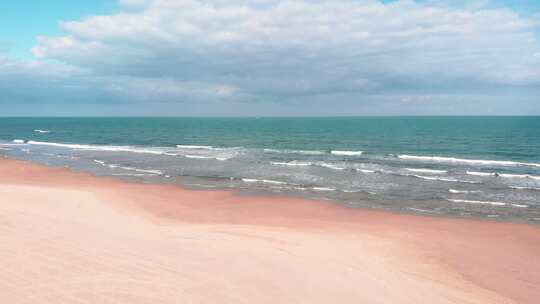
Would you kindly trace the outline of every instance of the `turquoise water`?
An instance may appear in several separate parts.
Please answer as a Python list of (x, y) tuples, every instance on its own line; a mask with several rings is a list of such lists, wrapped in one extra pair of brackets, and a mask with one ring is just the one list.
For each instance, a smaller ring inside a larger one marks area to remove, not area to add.
[(0, 153), (53, 165), (67, 166), (101, 175), (112, 175), (149, 182), (175, 183), (195, 187), (231, 188), (333, 200), (351, 206), (395, 209), (429, 213), (534, 220), (539, 218), (540, 192), (540, 117), (370, 117), (366, 118), (0, 118)]

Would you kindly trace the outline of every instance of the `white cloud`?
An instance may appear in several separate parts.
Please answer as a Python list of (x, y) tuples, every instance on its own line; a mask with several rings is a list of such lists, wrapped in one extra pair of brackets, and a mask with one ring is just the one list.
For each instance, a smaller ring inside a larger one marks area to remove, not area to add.
[(375, 1), (301, 1), (289, 0), (253, 3), (242, 1), (155, 0), (150, 2), (130, 0), (122, 2), (127, 5), (142, 5), (144, 10), (108, 16), (98, 16), (79, 21), (63, 22), (61, 26), (67, 34), (63, 37), (41, 37), (32, 52), (42, 58), (53, 58), (76, 65), (86, 66), (100, 72), (141, 77), (167, 77), (199, 82), (222, 83), (241, 88), (254, 94), (315, 94), (330, 90), (348, 90), (359, 91), (376, 88), (409, 87), (432, 87), (537, 84), (539, 66), (530, 64), (527, 59), (540, 50), (540, 46), (533, 32), (534, 22), (506, 9), (488, 10), (473, 10), (419, 5), (411, 1), (399, 1), (388, 5)]
[(428, 5), (405, 0), (385, 4), (374, 0), (275, 0), (248, 1), (244, 0), (119, 0), (125, 11), (114, 15), (91, 17), (76, 21), (64, 21), (59, 24), (65, 33), (62, 37), (40, 37), (32, 53), (39, 58), (60, 61), (64, 67), (77, 67), (88, 74), (77, 76), (81, 86), (96, 88), (104, 98), (127, 100), (161, 100), (180, 101), (212, 99), (275, 101), (302, 100), (307, 102), (315, 96), (335, 96), (360, 102), (362, 96), (373, 95), (404, 96), (403, 103), (415, 96), (430, 96), (434, 94), (483, 93), (524, 87), (537, 88), (540, 83), (540, 44), (535, 33), (538, 25), (535, 20), (521, 16), (509, 9), (487, 9), (488, 1), (476, 1), (471, 5), (449, 6), (441, 1), (433, 1)]

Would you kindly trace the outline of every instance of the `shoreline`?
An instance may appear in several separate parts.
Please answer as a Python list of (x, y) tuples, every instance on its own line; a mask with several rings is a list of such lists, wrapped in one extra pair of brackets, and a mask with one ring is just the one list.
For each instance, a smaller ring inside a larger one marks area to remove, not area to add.
[[(501, 217), (497, 215), (495, 217), (453, 213), (438, 212), (433, 210), (425, 210), (420, 208), (406, 207), (385, 207), (381, 205), (362, 206), (354, 205), (349, 205), (346, 201), (333, 198), (320, 198), (305, 196), (300, 194), (288, 193), (280, 193), (265, 189), (232, 188), (216, 186), (214, 187), (202, 187), (187, 183), (166, 183), (140, 179), (126, 175), (100, 175), (88, 170), (59, 166), (48, 165), (37, 161), (14, 157), (0, 154), (0, 161), (2, 158), (10, 160), (20, 161), (50, 168), (63, 169), (97, 178), (143, 185), (163, 185), (175, 187), (186, 191), (221, 192), (227, 192), (237, 196), (251, 198), (266, 198), (287, 199), (304, 200), (319, 203), (326, 203), (335, 204), (346, 209), (370, 211), (402, 215), (409, 215), (432, 218), (455, 219), (459, 219), (484, 222), (491, 222), (510, 223), (530, 225), (540, 227), (540, 218)], [(433, 199), (432, 202), (439, 202), (445, 200), (439, 199)]]
[[(50, 303), (53, 296), (63, 296), (66, 302), (81, 294), (94, 296), (92, 300), (107, 303), (119, 302), (124, 297), (135, 303), (148, 303), (152, 299), (168, 303), (180, 298), (202, 303), (223, 302), (298, 302), (327, 303), (332, 300), (344, 302), (417, 303), (421, 301), (435, 303), (533, 303), (540, 295), (536, 287), (540, 282), (540, 230), (536, 225), (478, 219), (453, 218), (356, 208), (299, 198), (236, 195), (233, 190), (189, 190), (175, 185), (135, 183), (112, 177), (104, 177), (7, 158), (0, 160), (0, 193), (4, 198), (0, 203), (0, 228), (4, 232), (1, 260), (8, 272), (0, 276), (0, 299), (20, 303)], [(47, 250), (57, 259), (50, 265), (38, 250), (25, 254), (28, 244)], [(97, 280), (96, 268), (112, 286), (104, 283), (73, 285), (78, 279)], [(40, 298), (16, 290), (23, 285), (35, 286), (29, 290)], [(128, 255), (130, 263), (121, 262), (128, 252), (140, 252), (145, 254)], [(89, 250), (81, 240), (91, 240), (94, 249)], [(139, 280), (122, 283), (122, 279), (134, 277)], [(9, 275), (15, 275), (17, 283), (9, 283)], [(299, 286), (295, 293), (290, 291), (289, 286)], [(217, 288), (217, 293), (208, 292), (209, 288)], [(21, 262), (25, 271), (16, 268)], [(75, 248), (74, 252), (65, 252), (67, 248)], [(135, 266), (146, 264), (143, 270)], [(66, 279), (53, 279), (63, 275)]]

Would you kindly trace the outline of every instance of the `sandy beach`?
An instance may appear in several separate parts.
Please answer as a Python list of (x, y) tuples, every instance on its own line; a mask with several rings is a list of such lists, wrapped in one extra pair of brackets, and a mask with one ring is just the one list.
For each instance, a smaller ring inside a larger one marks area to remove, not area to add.
[(346, 208), (336, 204), (292, 198), (248, 197), (225, 191), (195, 191), (169, 185), (137, 184), (14, 160), (0, 159), (0, 303), (538, 303), (540, 296), (540, 228), (531, 225), (474, 220), (437, 218)]

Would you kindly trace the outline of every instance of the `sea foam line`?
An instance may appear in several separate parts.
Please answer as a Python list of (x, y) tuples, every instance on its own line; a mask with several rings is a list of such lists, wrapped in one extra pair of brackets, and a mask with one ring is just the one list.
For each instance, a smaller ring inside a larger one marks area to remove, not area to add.
[(436, 170), (432, 169), (416, 168), (405, 168), (405, 170), (412, 172), (421, 173), (425, 173), (440, 174), (444, 174), (448, 172), (447, 170)]
[(487, 177), (488, 176), (492, 177), (513, 178), (524, 178), (540, 180), (540, 176), (536, 176), (527, 174), (510, 174), (491, 172), (483, 172), (467, 171), (466, 174), (470, 175)]
[(520, 190), (525, 190), (536, 191), (540, 191), (540, 188), (538, 187), (531, 187), (515, 186), (510, 186), (511, 189)]
[(217, 160), (222, 161), (228, 160), (230, 158), (224, 157), (218, 157), (208, 156), (196, 155), (192, 155), (186, 154), (188, 155), (183, 155), (184, 157), (194, 159), (213, 159)]
[(311, 155), (323, 155), (327, 153), (328, 152), (316, 150), (292, 150), (282, 149), (284, 150), (276, 149), (263, 149), (263, 151), (267, 153), (284, 154), (292, 154)]
[(35, 129), (34, 132), (41, 133), (50, 133), (51, 131), (49, 130)]
[(101, 151), (112, 152), (127, 152), (136, 153), (149, 154), (164, 155), (177, 156), (177, 154), (172, 153), (164, 151), (146, 149), (127, 146), (115, 146), (97, 145), (75, 144), (68, 144), (49, 142), (31, 141), (26, 142), (31, 145), (39, 145), (69, 148), (77, 150)]
[(457, 194), (461, 194), (476, 193), (480, 193), (483, 191), (477, 190), (462, 190), (450, 189), (448, 190), (450, 193)]
[(102, 166), (108, 167), (112, 169), (116, 169), (117, 168), (129, 171), (134, 171), (138, 172), (147, 173), (154, 175), (161, 175), (165, 174), (163, 172), (159, 170), (143, 169), (133, 167), (123, 166), (115, 164), (108, 164), (104, 161), (94, 159), (93, 161), (96, 163), (100, 164)]
[(325, 187), (312, 187), (313, 190), (318, 191), (336, 191), (336, 189), (335, 188)]
[(248, 183), (265, 183), (269, 184), (284, 185), (288, 183), (280, 181), (273, 180), (261, 179), (243, 178), (241, 180)]
[(334, 164), (323, 162), (309, 162), (295, 161), (291, 161), (289, 162), (270, 162), (270, 164), (280, 166), (302, 167), (310, 167), (308, 166), (321, 167), (336, 170), (345, 170), (346, 168)]
[(363, 151), (355, 151), (337, 150), (331, 150), (330, 153), (334, 155), (345, 156), (358, 156), (363, 154)]
[(176, 145), (177, 148), (184, 149), (217, 149), (212, 146), (204, 145)]
[(471, 200), (451, 199), (447, 199), (448, 201), (456, 203), (463, 203), (476, 204), (480, 204), (496, 206), (510, 206), (520, 208), (528, 208), (528, 205), (512, 203), (508, 203), (492, 201), (483, 201)]
[(376, 171), (374, 170), (364, 169), (356, 168), (355, 170), (359, 172), (366, 173), (376, 173)]
[(470, 164), (483, 165), (490, 165), (513, 166), (521, 166), (540, 167), (540, 163), (531, 163), (511, 161), (482, 160), (467, 159), (463, 159), (452, 157), (428, 156), (401, 155), (398, 155), (398, 158), (408, 160), (422, 161), (435, 162), (458, 163)]
[(293, 161), (289, 162), (271, 162), (269, 163), (273, 165), (284, 166), (289, 166), (298, 167), (296, 166), (302, 167), (311, 166), (314, 164), (311, 162), (304, 162), (296, 161)]
[(413, 174), (399, 174), (397, 175), (411, 177), (427, 180), (437, 181), (450, 182), (462, 183), (477, 184), (481, 184), (481, 182), (471, 181), (461, 180), (446, 178), (435, 177), (429, 176), (425, 176)]

